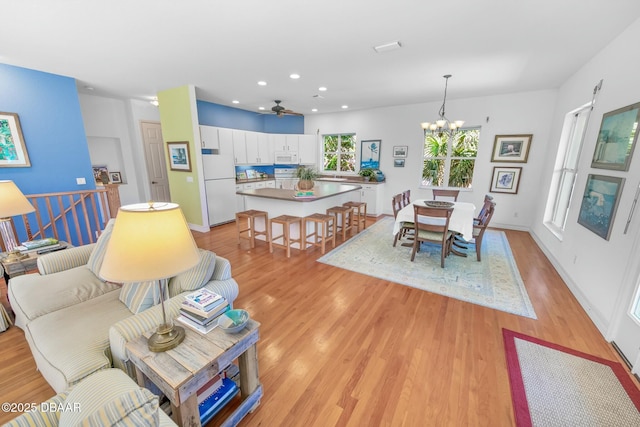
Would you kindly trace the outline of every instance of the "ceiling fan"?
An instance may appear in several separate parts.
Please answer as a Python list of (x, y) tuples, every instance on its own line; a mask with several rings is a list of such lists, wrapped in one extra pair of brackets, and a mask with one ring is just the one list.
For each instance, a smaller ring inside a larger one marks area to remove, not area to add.
[(275, 100), (273, 101), (277, 104), (271, 108), (271, 111), (275, 113), (278, 117), (282, 117), (285, 115), (292, 115), (303, 116), (303, 114), (295, 112), (291, 110), (286, 109), (282, 106), (279, 104), (283, 101), (279, 100)]

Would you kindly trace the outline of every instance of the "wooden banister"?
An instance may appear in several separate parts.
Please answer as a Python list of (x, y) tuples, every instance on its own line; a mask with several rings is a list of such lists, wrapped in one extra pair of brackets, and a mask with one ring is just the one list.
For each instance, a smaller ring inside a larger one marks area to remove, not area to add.
[(21, 241), (51, 237), (68, 242), (76, 246), (94, 243), (108, 221), (117, 214), (120, 204), (119, 196), (115, 197), (111, 188), (100, 188), (93, 190), (25, 195), (35, 208), (35, 212), (14, 218), (19, 242)]

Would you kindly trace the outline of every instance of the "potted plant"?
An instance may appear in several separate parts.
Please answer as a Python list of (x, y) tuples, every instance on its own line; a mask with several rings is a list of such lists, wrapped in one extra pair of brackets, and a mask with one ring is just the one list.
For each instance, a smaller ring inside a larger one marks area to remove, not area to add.
[(313, 167), (300, 166), (296, 171), (296, 177), (299, 178), (298, 187), (301, 190), (308, 190), (312, 189), (314, 185), (314, 181), (318, 175), (317, 171)]
[(370, 180), (376, 181), (376, 177), (375, 170), (371, 168), (364, 168), (359, 171), (359, 175), (363, 177), (365, 181), (372, 181)]

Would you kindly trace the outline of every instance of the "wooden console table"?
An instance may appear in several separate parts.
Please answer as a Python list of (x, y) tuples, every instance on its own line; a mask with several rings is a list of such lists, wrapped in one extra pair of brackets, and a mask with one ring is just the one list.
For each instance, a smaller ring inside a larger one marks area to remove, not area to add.
[[(4, 277), (8, 286), (9, 279), (16, 276), (22, 275), (37, 268), (37, 260), (40, 255), (36, 251), (28, 253), (28, 257), (22, 259), (8, 262), (6, 258), (8, 254), (4, 253), (0, 253), (0, 262), (4, 270)], [(65, 242), (60, 241), (60, 246), (66, 248), (73, 246)], [(46, 250), (46, 247), (41, 248)]]
[(223, 422), (222, 426), (236, 426), (241, 419), (258, 406), (263, 393), (262, 387), (259, 382), (256, 344), (259, 338), (259, 323), (250, 319), (247, 326), (237, 334), (227, 334), (217, 328), (205, 335), (185, 328), (186, 336), (184, 342), (172, 350), (156, 353), (148, 349), (147, 340), (152, 331), (126, 344), (128, 354), (136, 369), (138, 384), (144, 387), (150, 382), (163, 392), (171, 402), (173, 420), (182, 427), (201, 427), (196, 391), (238, 358), (240, 374), (240, 390), (242, 401), (232, 414)]

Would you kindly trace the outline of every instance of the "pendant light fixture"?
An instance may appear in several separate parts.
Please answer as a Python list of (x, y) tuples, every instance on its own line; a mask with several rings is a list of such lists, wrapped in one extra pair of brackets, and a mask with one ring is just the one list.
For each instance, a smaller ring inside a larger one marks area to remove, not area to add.
[(439, 111), (439, 119), (432, 123), (430, 122), (425, 122), (421, 123), (421, 126), (424, 131), (429, 131), (433, 134), (441, 135), (445, 133), (452, 137), (461, 128), (464, 123), (462, 120), (457, 120), (452, 122), (447, 119), (445, 115), (446, 94), (447, 92), (448, 80), (452, 75), (448, 74), (443, 76), (445, 79), (445, 86), (443, 103)]

